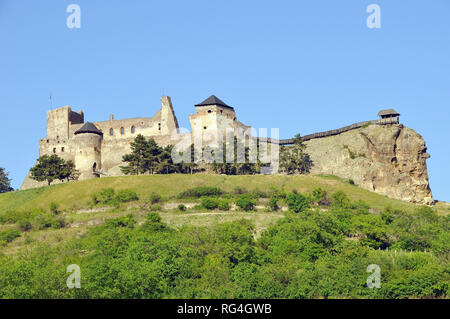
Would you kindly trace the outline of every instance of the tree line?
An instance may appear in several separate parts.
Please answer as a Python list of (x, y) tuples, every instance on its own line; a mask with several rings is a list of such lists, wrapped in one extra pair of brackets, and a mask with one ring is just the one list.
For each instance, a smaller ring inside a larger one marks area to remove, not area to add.
[[(264, 165), (259, 157), (259, 140), (256, 141), (257, 148), (256, 153), (256, 161), (251, 159), (249, 147), (244, 145), (242, 140), (235, 137), (233, 143), (223, 143), (221, 148), (216, 148), (209, 146), (204, 147), (200, 152), (201, 158), (195, 158), (195, 146), (192, 144), (183, 151), (178, 153), (182, 158), (185, 153), (190, 155), (183, 157), (189, 159), (180, 163), (174, 163), (172, 157), (173, 145), (162, 147), (157, 144), (153, 138), (147, 139), (139, 134), (131, 144), (131, 153), (123, 156), (123, 162), (128, 165), (121, 167), (122, 172), (128, 175), (149, 174), (187, 173), (191, 174), (197, 172), (204, 171), (211, 173), (231, 175), (256, 174), (260, 173), (261, 169)], [(294, 138), (293, 145), (288, 147), (282, 146), (280, 149), (280, 170), (285, 173), (290, 174), (308, 174), (312, 166), (312, 162), (309, 156), (306, 152), (306, 146), (303, 142), (301, 137), (298, 133)], [(226, 154), (232, 148), (233, 160), (227, 161)], [(244, 150), (242, 159), (238, 158), (238, 152), (239, 148)], [(216, 157), (220, 158), (220, 162), (215, 160)]]

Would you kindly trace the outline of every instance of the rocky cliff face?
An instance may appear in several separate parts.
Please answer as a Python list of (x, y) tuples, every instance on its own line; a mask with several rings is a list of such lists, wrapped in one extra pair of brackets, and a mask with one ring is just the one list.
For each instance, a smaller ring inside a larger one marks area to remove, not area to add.
[(315, 139), (306, 142), (307, 150), (314, 164), (311, 174), (332, 174), (345, 179), (353, 179), (357, 185), (366, 189), (398, 199), (420, 204), (430, 204), (434, 202), (429, 184), (427, 171), (426, 160), (429, 156), (424, 139), (415, 131), (400, 124), (395, 125), (373, 125), (343, 133), (339, 135)]

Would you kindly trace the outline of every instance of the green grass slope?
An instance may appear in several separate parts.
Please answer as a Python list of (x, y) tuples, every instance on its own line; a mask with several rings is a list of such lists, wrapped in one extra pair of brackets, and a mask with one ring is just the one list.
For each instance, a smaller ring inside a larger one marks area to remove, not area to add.
[[(219, 187), (225, 191), (232, 191), (237, 187), (243, 187), (250, 191), (255, 190), (269, 191), (273, 188), (281, 189), (287, 191), (311, 192), (314, 188), (322, 187), (330, 194), (340, 190), (345, 192), (351, 200), (364, 200), (373, 208), (381, 210), (390, 205), (394, 208), (409, 210), (415, 208), (413, 204), (389, 198), (360, 188), (334, 176), (266, 176), (262, 175), (250, 176), (230, 176), (197, 174), (192, 175), (174, 174), (170, 175), (154, 175), (109, 177), (78, 182), (72, 182), (22, 191), (17, 191), (0, 195), (0, 211), (40, 208), (47, 209), (52, 202), (59, 204), (61, 209), (78, 209), (88, 206), (91, 199), (91, 195), (104, 188), (125, 189), (134, 189), (141, 198), (153, 192), (160, 194), (167, 198), (173, 197), (183, 191), (196, 186), (214, 186)], [(438, 206), (438, 212), (443, 214), (450, 213), (450, 207), (441, 202)]]
[[(164, 175), (115, 177), (68, 183), (0, 195), (0, 298), (333, 298), (448, 298), (450, 294), (450, 270), (449, 265), (450, 225), (449, 204), (440, 201), (434, 208), (421, 207), (367, 191), (334, 176), (252, 176), (186, 175)], [(367, 266), (377, 264), (383, 273), (379, 290), (366, 287)], [(66, 267), (73, 264), (80, 265), (82, 289), (68, 289)], [(316, 191), (314, 196), (309, 195), (318, 187), (327, 191), (328, 195)]]

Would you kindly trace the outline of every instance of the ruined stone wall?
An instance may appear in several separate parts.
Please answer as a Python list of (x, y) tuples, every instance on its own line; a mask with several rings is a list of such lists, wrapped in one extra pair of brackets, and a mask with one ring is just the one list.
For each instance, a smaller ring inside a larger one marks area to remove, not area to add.
[(161, 99), (161, 105), (160, 118), (161, 126), (159, 129), (161, 135), (167, 135), (171, 134), (178, 133), (179, 126), (172, 104), (170, 97), (164, 95)]
[(71, 140), (61, 139), (51, 139), (47, 138), (45, 139), (41, 139), (39, 143), (39, 156), (46, 155), (50, 155), (55, 154), (66, 160), (70, 160), (73, 159), (74, 153), (74, 149), (73, 144)]
[(74, 124), (84, 123), (84, 115), (82, 111), (78, 112), (75, 112), (71, 110), (70, 106), (66, 106), (53, 110), (47, 111), (47, 138), (51, 139), (55, 139), (66, 140), (71, 136), (69, 133), (69, 125)]

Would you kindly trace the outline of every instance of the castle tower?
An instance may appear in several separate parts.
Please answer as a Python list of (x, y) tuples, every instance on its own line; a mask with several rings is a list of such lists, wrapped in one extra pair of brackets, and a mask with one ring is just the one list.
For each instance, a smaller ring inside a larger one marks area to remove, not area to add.
[(71, 125), (76, 124), (80, 124), (84, 123), (84, 114), (82, 111), (76, 112), (71, 110), (70, 106), (66, 106), (53, 110), (47, 111), (47, 138), (53, 140), (67, 140), (70, 136), (69, 131)]
[(76, 146), (74, 161), (76, 169), (80, 172), (79, 180), (90, 179), (94, 177), (99, 177), (99, 171), (101, 168), (101, 147), (103, 138), (103, 134), (92, 122), (86, 122), (81, 128), (74, 133), (74, 143)]
[(228, 128), (235, 128), (237, 119), (235, 113), (234, 108), (228, 105), (213, 94), (201, 103), (195, 105), (196, 109), (196, 114), (189, 116), (193, 134), (197, 136), (202, 136), (202, 140), (206, 142), (213, 140), (216, 135), (220, 133), (224, 139), (225, 135), (225, 130)]

